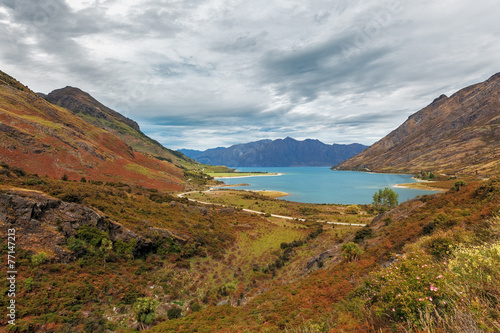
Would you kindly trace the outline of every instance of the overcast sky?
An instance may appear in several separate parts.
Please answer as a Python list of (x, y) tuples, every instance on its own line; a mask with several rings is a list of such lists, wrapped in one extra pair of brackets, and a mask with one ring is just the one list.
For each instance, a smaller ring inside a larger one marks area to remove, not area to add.
[(299, 139), (312, 138), (328, 143), (361, 143), (370, 145), (400, 125), (410, 115), (427, 105), (442, 93), (449, 95), (468, 85), (482, 81), (500, 70), (500, 0), (367, 1), (349, 0), (183, 0), (0, 0), (0, 68), (36, 91), (45, 93), (69, 85), (83, 89), (108, 106), (139, 122), (143, 131), (169, 148), (186, 148), (203, 149), (265, 139), (292, 137)]

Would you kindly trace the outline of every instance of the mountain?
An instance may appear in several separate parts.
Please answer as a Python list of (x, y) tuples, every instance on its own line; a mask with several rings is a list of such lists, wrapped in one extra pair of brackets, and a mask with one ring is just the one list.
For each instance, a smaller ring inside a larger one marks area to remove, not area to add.
[(467, 87), (457, 92), (450, 97), (442, 95), (436, 99), (429, 105), (411, 116), (402, 125), (366, 150), (342, 163), (334, 166), (335, 169), (346, 170), (369, 170), (377, 172), (409, 172), (414, 173), (424, 170), (438, 171), (444, 173), (489, 174), (498, 170), (500, 162), (500, 72), (484, 82)]
[(325, 144), (317, 140), (307, 139), (303, 141), (298, 141), (292, 138), (288, 137), (287, 138), (274, 140), (263, 140), (242, 144), (234, 145), (228, 148), (219, 147), (201, 152), (194, 150), (183, 150), (181, 151), (201, 163), (213, 165), (223, 165), (233, 167), (277, 167), (320, 166), (328, 166), (345, 160), (359, 153), (368, 147), (357, 143), (346, 145), (335, 144), (331, 145)]
[[(141, 137), (137, 124), (100, 104), (84, 93), (76, 89), (69, 89), (88, 99), (88, 103), (94, 105), (97, 111), (87, 108), (75, 98), (61, 98), (60, 101), (71, 101), (71, 105), (79, 109), (85, 120), (64, 108), (50, 103), (8, 75), (0, 71), (0, 154), (2, 161), (16, 167), (20, 167), (29, 172), (60, 178), (65, 174), (71, 180), (79, 180), (84, 177), (90, 180), (98, 180), (112, 182), (124, 181), (148, 187), (170, 190), (181, 190), (184, 186), (184, 170), (169, 162), (166, 157), (162, 160), (134, 149), (128, 143), (137, 143), (141, 140), (125, 140), (132, 136)], [(122, 129), (127, 133), (120, 138), (118, 134)], [(94, 126), (94, 122), (100, 122), (101, 126)], [(143, 143), (148, 139), (142, 134)], [(103, 124), (109, 125), (109, 131)]]
[(114, 134), (125, 141), (136, 151), (146, 153), (174, 163), (179, 166), (189, 163), (193, 163), (194, 161), (179, 153), (166, 148), (156, 141), (150, 138), (141, 132), (139, 125), (134, 121), (107, 107), (98, 101), (89, 94), (77, 88), (68, 86), (64, 88), (55, 90), (47, 95), (39, 94), (48, 101), (56, 105), (66, 108), (86, 121), (91, 124), (106, 130)]
[(178, 152), (179, 152), (190, 158), (194, 159), (202, 153), (203, 153), (203, 151), (190, 149), (179, 149)]

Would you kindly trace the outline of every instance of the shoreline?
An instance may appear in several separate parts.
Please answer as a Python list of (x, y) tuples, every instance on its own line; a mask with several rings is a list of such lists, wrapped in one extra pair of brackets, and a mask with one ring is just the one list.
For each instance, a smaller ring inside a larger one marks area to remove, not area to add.
[(291, 193), (281, 191), (269, 190), (247, 190), (245, 191), (249, 191), (257, 193), (261, 195), (262, 195), (273, 198), (279, 198), (289, 196)]
[(275, 174), (258, 174), (254, 175), (236, 176), (230, 176), (216, 177), (212, 177), (215, 179), (232, 179), (241, 178), (258, 177), (275, 176), (280, 176), (285, 174), (283, 173), (277, 173)]
[[(423, 182), (417, 182), (415, 183), (410, 183), (396, 184), (391, 187), (394, 188), (402, 188), (409, 189), (426, 190), (433, 191), (444, 192), (449, 191), (446, 189), (431, 187), (425, 187), (411, 184), (418, 184)], [(425, 182), (429, 182), (427, 181), (422, 181)]]

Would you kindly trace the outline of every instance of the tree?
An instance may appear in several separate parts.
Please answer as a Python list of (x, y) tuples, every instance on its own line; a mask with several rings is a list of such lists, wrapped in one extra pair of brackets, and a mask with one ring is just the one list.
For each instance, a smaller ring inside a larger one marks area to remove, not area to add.
[(462, 189), (467, 185), (465, 181), (461, 180), (459, 180), (455, 182), (453, 187), (451, 188), (456, 191), (460, 191)]
[(342, 257), (346, 259), (348, 261), (356, 261), (358, 258), (363, 252), (359, 246), (355, 243), (351, 242), (347, 243), (342, 245)]
[(109, 256), (111, 253), (113, 249), (113, 244), (111, 240), (107, 238), (103, 238), (101, 242), (101, 246), (99, 248), (100, 255), (101, 253), (103, 257), (103, 263), (105, 267), (106, 265), (106, 260)]
[(149, 325), (151, 325), (155, 317), (155, 310), (159, 303), (158, 301), (152, 298), (148, 297), (138, 298), (134, 304), (133, 307), (136, 314), (136, 318), (142, 331), (143, 330), (147, 329)]
[(398, 205), (398, 201), (399, 195), (393, 190), (386, 187), (384, 190), (381, 189), (373, 195), (373, 205), (379, 208), (383, 207), (388, 208), (392, 208)]

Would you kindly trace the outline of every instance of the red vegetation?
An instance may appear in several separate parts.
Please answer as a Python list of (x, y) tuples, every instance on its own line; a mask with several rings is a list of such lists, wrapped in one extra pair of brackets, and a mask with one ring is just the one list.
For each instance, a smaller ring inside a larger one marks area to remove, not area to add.
[(70, 180), (78, 180), (82, 177), (89, 179), (107, 181), (125, 181), (148, 187), (167, 190), (182, 190), (183, 171), (169, 162), (159, 160), (135, 151), (121, 139), (107, 131), (89, 124), (79, 117), (64, 109), (53, 105), (31, 92), (23, 91), (7, 86), (0, 86), (0, 155), (3, 161), (13, 166), (20, 167), (30, 172), (57, 178), (67, 175)]

